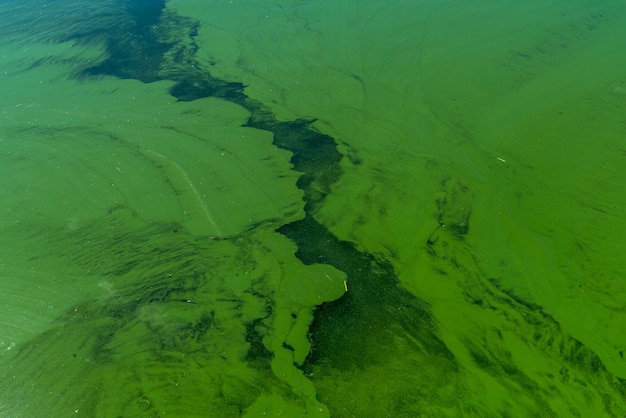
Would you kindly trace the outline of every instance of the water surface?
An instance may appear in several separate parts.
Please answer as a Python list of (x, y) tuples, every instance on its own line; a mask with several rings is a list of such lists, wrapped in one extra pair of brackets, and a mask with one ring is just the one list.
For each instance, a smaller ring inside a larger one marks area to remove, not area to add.
[(623, 51), (625, 5), (619, 2), (414, 1), (155, 1), (6, 1), (1, 4), (0, 193), (0, 416), (369, 416), (381, 417), (624, 416), (626, 412), (626, 288), (623, 277), (626, 266), (626, 144), (626, 60)]

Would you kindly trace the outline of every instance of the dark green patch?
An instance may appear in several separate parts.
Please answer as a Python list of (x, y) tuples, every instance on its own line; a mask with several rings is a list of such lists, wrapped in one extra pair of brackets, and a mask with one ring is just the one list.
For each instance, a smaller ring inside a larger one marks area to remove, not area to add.
[(273, 355), (263, 343), (263, 338), (267, 333), (266, 324), (265, 326), (264, 318), (259, 318), (247, 324), (246, 325), (246, 340), (249, 344), (249, 348), (246, 354), (246, 360), (251, 363), (255, 364), (257, 368), (271, 369), (271, 362)]
[[(118, 27), (109, 29), (106, 34), (96, 34), (105, 41), (107, 58), (97, 65), (84, 70), (82, 76), (109, 75), (121, 78), (136, 79), (146, 82), (152, 82), (160, 79), (159, 71), (164, 60), (163, 56), (173, 45), (161, 39), (159, 35), (159, 21), (164, 4), (164, 0), (132, 0), (127, 2), (126, 13), (121, 15)], [(74, 38), (84, 38), (85, 34), (76, 34)], [(89, 36), (97, 35), (92, 32)]]

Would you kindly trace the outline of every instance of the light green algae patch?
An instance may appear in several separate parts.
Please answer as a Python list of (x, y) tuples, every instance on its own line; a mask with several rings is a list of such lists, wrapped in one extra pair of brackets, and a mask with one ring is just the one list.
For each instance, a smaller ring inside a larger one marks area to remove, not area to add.
[[(600, 6), (588, 3), (566, 12), (562, 9), (550, 11), (539, 5), (521, 5), (480, 26), (492, 34), (506, 27), (517, 28), (506, 38), (509, 43), (492, 48), (487, 42), (476, 42), (475, 70), (466, 67), (463, 75), (448, 72), (426, 87), (432, 108), (439, 114), (455, 114), (453, 122), (465, 128), (462, 133), (491, 155), (488, 189), (477, 195), (472, 225), (472, 244), (482, 249), (480, 265), (503, 286), (542, 306), (561, 323), (565, 330), (597, 352), (610, 370), (622, 377), (626, 376), (625, 364), (620, 354), (624, 346), (624, 320), (618, 312), (623, 308), (625, 287), (621, 278), (625, 265), (621, 253), (624, 246), (624, 217), (626, 179), (621, 168), (624, 162), (621, 141), (624, 131), (619, 121), (623, 103), (615, 89), (625, 82), (620, 70), (626, 62), (614, 53), (618, 47), (615, 40), (623, 36), (623, 22), (619, 20), (620, 6), (614, 3)], [(425, 69), (441, 74), (441, 49), (434, 44), (427, 54), (432, 60), (424, 60)], [(522, 13), (537, 15), (532, 21), (518, 19)], [(507, 254), (497, 257), (498, 248), (508, 248)], [(446, 60), (453, 67), (461, 64), (447, 56)], [(448, 35), (441, 34), (441, 42), (450, 42)], [(486, 78), (483, 68), (493, 69)], [(467, 88), (468, 84), (483, 88)], [(489, 228), (496, 221), (499, 227)]]
[[(248, 116), (246, 111), (235, 105), (209, 98), (194, 104), (176, 101), (166, 93), (170, 83), (145, 84), (135, 81), (123, 81), (107, 78), (90, 83), (52, 81), (61, 76), (50, 73), (53, 68), (61, 74), (69, 68), (47, 66), (16, 77), (7, 77), (5, 82), (12, 83), (7, 99), (3, 114), (7, 121), (3, 128), (6, 136), (4, 152), (15, 161), (15, 166), (5, 165), (7, 182), (15, 184), (20, 193), (12, 193), (9, 187), (3, 191), (14, 199), (21, 199), (59, 221), (78, 222), (128, 201), (146, 221), (179, 221), (199, 235), (229, 236), (269, 219), (281, 219), (284, 213), (297, 214), (301, 192), (292, 187), (299, 174), (290, 171), (289, 154), (271, 146), (271, 135), (266, 132), (240, 128)], [(45, 168), (54, 173), (48, 181), (56, 183), (51, 185), (44, 181), (32, 182), (33, 170)], [(85, 182), (75, 173), (81, 169), (90, 171)], [(283, 178), (284, 185), (266, 182), (279, 176)], [(62, 200), (62, 205), (45, 204), (54, 198)], [(22, 160), (27, 153), (32, 155), (32, 162)], [(36, 84), (38, 89), (27, 89)]]

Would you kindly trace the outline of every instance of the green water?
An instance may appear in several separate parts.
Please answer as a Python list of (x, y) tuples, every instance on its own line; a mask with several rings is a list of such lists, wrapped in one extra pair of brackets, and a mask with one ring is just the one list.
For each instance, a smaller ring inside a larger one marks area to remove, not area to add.
[(264, 0), (76, 1), (5, 0), (0, 6), (0, 417), (238, 417), (284, 416), (383, 417), (626, 417), (626, 170), (626, 54), (626, 5), (619, 1), (500, 1)]

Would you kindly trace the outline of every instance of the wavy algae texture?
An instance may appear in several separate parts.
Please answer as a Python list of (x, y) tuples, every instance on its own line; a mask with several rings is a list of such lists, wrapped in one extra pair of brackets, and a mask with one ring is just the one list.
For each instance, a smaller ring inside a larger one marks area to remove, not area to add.
[(626, 269), (625, 76), (621, 40), (626, 37), (626, 6), (620, 1), (513, 1), (245, 0), (149, 0), (77, 1), (5, 0), (0, 6), (3, 25), (0, 132), (0, 416), (175, 417), (621, 417), (626, 416)]

